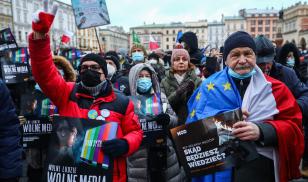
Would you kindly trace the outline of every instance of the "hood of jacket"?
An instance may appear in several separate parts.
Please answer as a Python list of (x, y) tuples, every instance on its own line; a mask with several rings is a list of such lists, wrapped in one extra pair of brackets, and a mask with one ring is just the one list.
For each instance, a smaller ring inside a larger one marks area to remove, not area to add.
[(160, 86), (159, 81), (157, 75), (157, 74), (154, 69), (150, 64), (144, 63), (141, 63), (137, 64), (130, 69), (129, 76), (129, 81), (130, 91), (132, 96), (138, 95), (137, 92), (137, 81), (139, 77), (139, 73), (145, 68), (148, 68), (151, 72), (152, 88), (153, 88), (155, 93), (160, 93)]
[(53, 60), (55, 64), (58, 68), (62, 69), (64, 73), (64, 79), (68, 82), (75, 82), (76, 80), (76, 73), (69, 61), (64, 57), (62, 56), (53, 56)]

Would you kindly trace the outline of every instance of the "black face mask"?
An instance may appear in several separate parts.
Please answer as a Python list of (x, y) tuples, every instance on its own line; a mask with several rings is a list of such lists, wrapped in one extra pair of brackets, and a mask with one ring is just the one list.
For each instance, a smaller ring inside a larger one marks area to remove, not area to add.
[(83, 84), (88, 87), (94, 87), (101, 83), (100, 77), (101, 73), (99, 73), (99, 72), (88, 69), (86, 70), (80, 74), (80, 77)]

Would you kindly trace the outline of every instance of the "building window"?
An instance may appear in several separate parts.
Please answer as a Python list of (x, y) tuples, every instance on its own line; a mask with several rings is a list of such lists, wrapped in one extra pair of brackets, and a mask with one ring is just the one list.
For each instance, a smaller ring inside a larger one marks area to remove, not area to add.
[(173, 37), (173, 42), (175, 42), (175, 37)]
[(22, 40), (22, 35), (21, 31), (18, 31), (18, 37), (21, 42)]
[(262, 32), (263, 31), (263, 27), (258, 27), (258, 32)]
[(270, 20), (266, 20), (266, 25), (270, 25)]
[(230, 25), (228, 23), (227, 28), (228, 32), (230, 29)]
[(169, 50), (169, 45), (166, 45), (166, 49)]
[(24, 11), (24, 23), (27, 23), (27, 13), (28, 12)]
[(173, 34), (175, 34), (175, 30), (173, 30)]
[(263, 20), (258, 20), (258, 25), (263, 25)]
[(20, 22), (21, 20), (21, 16), (20, 11), (22, 10), (18, 9), (17, 10), (17, 22), (21, 23)]
[(169, 42), (169, 38), (167, 36), (166, 41), (167, 42)]
[(169, 32), (170, 31), (166, 30), (166, 34), (169, 34)]
[(274, 33), (276, 31), (276, 27), (273, 27), (272, 30)]
[(255, 32), (255, 27), (251, 27), (251, 32)]
[(244, 24), (241, 24), (241, 30), (244, 30)]
[(204, 33), (204, 29), (202, 29), (202, 33)]
[(27, 41), (28, 40), (27, 35), (28, 37), (28, 32), (25, 32), (25, 40)]
[(266, 37), (269, 38), (270, 38), (270, 35), (269, 34), (265, 34)]
[(256, 20), (251, 20), (251, 25), (256, 25)]
[(270, 27), (265, 27), (265, 31), (268, 32), (270, 31)]
[(27, 6), (27, 0), (24, 0), (23, 3), (23, 8), (25, 8), (26, 10)]
[(236, 24), (233, 24), (233, 29), (236, 30)]

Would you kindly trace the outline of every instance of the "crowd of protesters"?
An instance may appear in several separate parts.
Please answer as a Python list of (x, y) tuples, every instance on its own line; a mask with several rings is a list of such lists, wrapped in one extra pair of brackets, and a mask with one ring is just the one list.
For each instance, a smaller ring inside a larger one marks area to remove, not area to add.
[[(61, 116), (96, 119), (100, 117), (91, 118), (88, 113), (92, 110), (108, 109), (110, 113), (104, 120), (120, 123), (116, 138), (102, 143), (102, 151), (114, 159), (113, 181), (209, 181), (286, 181), (308, 176), (308, 60), (305, 47), (300, 50), (292, 43), (288, 43), (278, 48), (262, 34), (253, 39), (248, 33), (240, 31), (230, 35), (220, 50), (212, 49), (203, 54), (199, 48), (196, 34), (192, 32), (184, 33), (172, 50), (171, 54), (160, 49), (148, 52), (142, 44), (133, 44), (128, 54), (124, 54), (117, 50), (109, 50), (104, 54), (91, 53), (82, 57), (76, 71), (64, 57), (52, 55), (48, 33), (52, 22), (33, 22), (33, 31), (29, 36), (29, 44), (32, 72), (34, 79), (28, 83), (27, 89), (20, 94), (17, 105), (25, 105), (17, 108), (33, 108), (28, 111), (14, 108), (13, 100), (5, 84), (0, 80), (0, 118), (0, 181), (15, 182), (22, 176), (22, 165), (26, 165), (28, 181), (41, 181), (45, 158), (46, 150), (29, 149), (24, 151), (26, 162), (22, 163), (22, 148), (20, 142), (19, 123), (24, 120), (24, 116), (33, 115)], [(246, 154), (237, 163), (236, 167), (204, 176), (192, 178), (185, 174), (168, 134), (169, 129), (207, 117), (213, 116), (208, 114), (205, 108), (210, 107), (215, 108), (214, 102), (224, 102), (211, 96), (210, 90), (216, 87), (213, 83), (225, 77), (234, 84), (239, 98), (230, 98), (229, 102), (236, 102), (243, 110), (243, 120), (234, 124), (232, 134), (239, 140), (238, 148)], [(164, 127), (166, 134), (166, 140), (164, 144), (153, 146), (142, 145), (143, 133), (139, 123), (140, 118), (155, 121)], [(37, 103), (23, 103), (24, 97), (35, 97)], [(138, 105), (138, 99), (153, 100), (154, 103)], [(203, 90), (209, 94), (200, 98), (198, 94)], [(189, 117), (192, 110), (196, 111), (193, 117)], [(188, 103), (196, 103), (193, 109)]]

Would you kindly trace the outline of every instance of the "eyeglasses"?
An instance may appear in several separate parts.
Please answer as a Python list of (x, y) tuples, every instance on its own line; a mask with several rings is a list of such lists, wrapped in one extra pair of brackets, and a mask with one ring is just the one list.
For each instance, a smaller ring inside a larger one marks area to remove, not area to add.
[(99, 71), (101, 69), (100, 65), (94, 64), (96, 65), (81, 65), (80, 70), (82, 72), (89, 69), (95, 71)]

